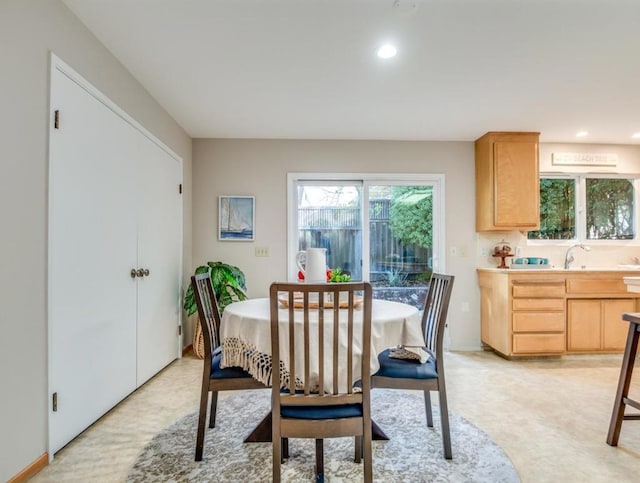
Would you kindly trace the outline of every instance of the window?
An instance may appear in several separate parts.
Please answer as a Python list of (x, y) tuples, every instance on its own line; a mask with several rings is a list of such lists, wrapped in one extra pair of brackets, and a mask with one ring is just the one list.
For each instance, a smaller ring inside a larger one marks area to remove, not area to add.
[(528, 233), (528, 239), (559, 240), (627, 240), (636, 238), (636, 192), (635, 188), (636, 178), (630, 177), (596, 176), (590, 175), (546, 176), (541, 178), (540, 187), (540, 229)]
[(603, 239), (611, 240), (620, 239), (631, 239), (635, 238), (634, 207), (634, 196), (633, 179), (614, 179), (586, 178), (586, 238), (590, 240)]
[(327, 248), (327, 266), (332, 269), (339, 268), (356, 280), (369, 280), (374, 288), (374, 297), (396, 300), (422, 307), (428, 281), (433, 270), (442, 270), (442, 219), (443, 179), (442, 175), (319, 175), (303, 173), (289, 175), (289, 242), (288, 255), (290, 280), (296, 277), (295, 255), (300, 250), (315, 247)]

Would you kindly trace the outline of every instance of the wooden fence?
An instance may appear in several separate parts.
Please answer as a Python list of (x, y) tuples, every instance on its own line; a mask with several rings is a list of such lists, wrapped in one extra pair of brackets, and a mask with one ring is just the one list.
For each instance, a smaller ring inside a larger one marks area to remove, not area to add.
[[(299, 249), (303, 250), (308, 247), (318, 247), (327, 248), (327, 258), (329, 267), (333, 268), (338, 267), (350, 273), (354, 279), (362, 279), (361, 263), (352, 263), (362, 259), (361, 247), (362, 223), (359, 207), (323, 207), (321, 208), (302, 208), (298, 210)], [(377, 199), (370, 200), (369, 211), (370, 251), (371, 255), (370, 278), (373, 282), (386, 280), (393, 284), (400, 284), (404, 281), (430, 272), (432, 251), (412, 244), (406, 245), (393, 236), (389, 222), (389, 200)]]

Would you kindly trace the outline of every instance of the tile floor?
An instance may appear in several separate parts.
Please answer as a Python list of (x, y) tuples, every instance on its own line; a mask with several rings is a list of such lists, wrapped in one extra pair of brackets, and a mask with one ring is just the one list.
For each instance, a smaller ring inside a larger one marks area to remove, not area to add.
[[(489, 434), (509, 455), (523, 482), (625, 482), (640, 481), (640, 421), (624, 421), (619, 446), (615, 449), (605, 443), (622, 356), (611, 355), (568, 356), (543, 360), (507, 361), (489, 352), (453, 352), (446, 355), (447, 381), (450, 409), (466, 418)], [(32, 482), (117, 482), (124, 481), (139, 452), (153, 435), (179, 418), (197, 408), (202, 361), (188, 356), (173, 363), (60, 451), (52, 463), (33, 478)], [(640, 400), (640, 366), (629, 395)]]

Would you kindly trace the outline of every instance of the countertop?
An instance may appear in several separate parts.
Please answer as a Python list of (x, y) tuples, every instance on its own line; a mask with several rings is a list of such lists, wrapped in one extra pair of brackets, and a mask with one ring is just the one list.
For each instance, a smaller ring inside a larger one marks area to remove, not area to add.
[(599, 267), (577, 268), (563, 269), (565, 268), (539, 268), (515, 269), (507, 268), (503, 269), (497, 268), (478, 268), (477, 271), (485, 271), (501, 273), (577, 273), (600, 272), (622, 272), (626, 273), (633, 272), (638, 272), (638, 277), (624, 277), (627, 278), (638, 278), (638, 283), (640, 283), (640, 266), (634, 266), (634, 268), (625, 268), (629, 266), (622, 266), (620, 267)]

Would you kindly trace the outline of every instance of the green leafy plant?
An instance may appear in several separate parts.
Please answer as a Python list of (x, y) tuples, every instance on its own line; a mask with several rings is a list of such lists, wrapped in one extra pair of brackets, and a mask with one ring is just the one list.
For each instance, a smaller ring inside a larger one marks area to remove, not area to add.
[(433, 228), (432, 224), (433, 218), (432, 214), (433, 208), (432, 189), (423, 187), (398, 186), (393, 188), (390, 209), (390, 227), (394, 236), (406, 245), (413, 244), (425, 248), (432, 248)]
[(408, 275), (407, 273), (402, 271), (399, 269), (393, 269), (385, 272), (387, 280), (389, 286), (402, 286), (406, 280)]
[[(246, 290), (246, 282), (244, 273), (238, 267), (221, 262), (207, 262), (207, 264), (196, 268), (195, 274), (208, 273), (211, 277), (213, 289), (217, 300), (219, 309), (221, 314), (230, 303), (247, 299)], [(183, 307), (189, 316), (197, 312), (197, 306), (192, 286), (190, 284), (185, 294)]]
[(351, 281), (351, 277), (349, 274), (343, 273), (342, 274), (342, 270), (339, 268), (335, 268), (330, 271), (330, 276), (328, 281), (331, 282), (347, 282)]

